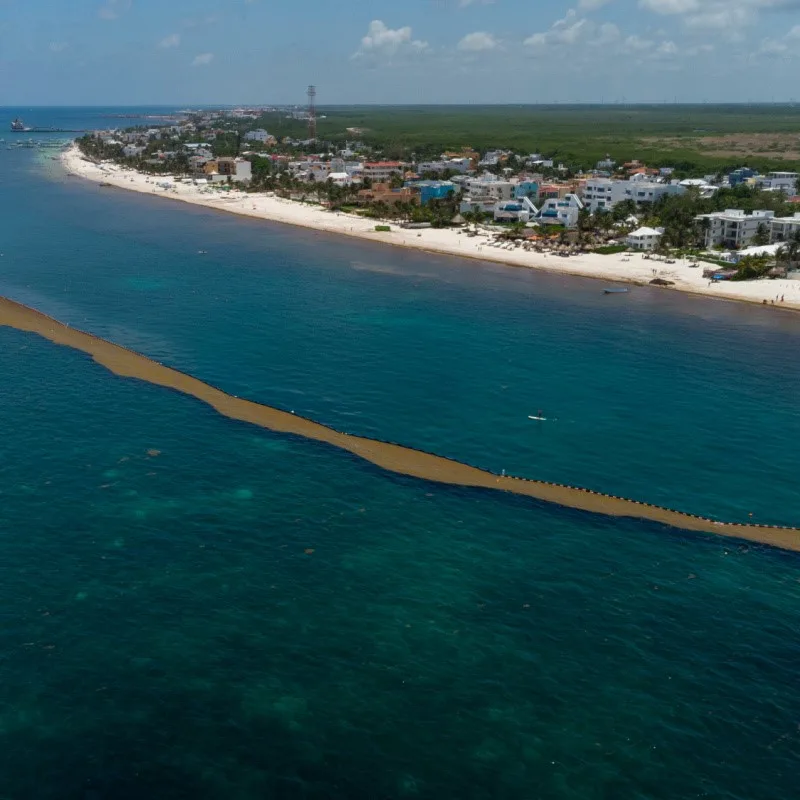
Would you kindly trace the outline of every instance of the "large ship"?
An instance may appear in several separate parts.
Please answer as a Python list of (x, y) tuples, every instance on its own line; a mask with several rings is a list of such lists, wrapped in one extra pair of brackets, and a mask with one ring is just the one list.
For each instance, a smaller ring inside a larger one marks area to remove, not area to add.
[(11, 126), (11, 132), (27, 132), (31, 130), (30, 128), (26, 128), (23, 122), (20, 118), (17, 118), (12, 121)]

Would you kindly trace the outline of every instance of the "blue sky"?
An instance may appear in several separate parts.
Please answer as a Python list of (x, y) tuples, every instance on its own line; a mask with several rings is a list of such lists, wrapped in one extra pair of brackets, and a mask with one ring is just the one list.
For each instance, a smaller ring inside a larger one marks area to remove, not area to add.
[(571, 3), (535, 0), (306, 0), (302, 3), (273, 0), (0, 0), (0, 105), (267, 103), (301, 103), (307, 83), (318, 85), (318, 103), (613, 102), (715, 102), (800, 100), (800, 0), (575, 0)]

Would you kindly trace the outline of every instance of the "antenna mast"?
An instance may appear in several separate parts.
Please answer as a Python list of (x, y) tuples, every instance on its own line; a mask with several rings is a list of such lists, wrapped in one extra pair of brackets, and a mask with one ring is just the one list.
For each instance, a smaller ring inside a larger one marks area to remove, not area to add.
[(317, 91), (315, 85), (309, 85), (307, 90), (308, 102), (308, 131), (309, 139), (316, 140), (317, 136), (316, 98)]

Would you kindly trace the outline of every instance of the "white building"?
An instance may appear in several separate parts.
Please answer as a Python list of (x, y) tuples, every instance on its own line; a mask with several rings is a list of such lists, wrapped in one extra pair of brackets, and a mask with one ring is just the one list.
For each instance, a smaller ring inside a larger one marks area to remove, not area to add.
[(568, 194), (563, 198), (548, 198), (544, 203), (536, 216), (536, 220), (544, 224), (562, 225), (567, 228), (573, 228), (577, 226), (580, 211), (584, 208), (584, 204), (576, 194)]
[(761, 257), (766, 256), (771, 258), (775, 258), (783, 245), (778, 243), (768, 245), (747, 247), (735, 253), (729, 254), (729, 260), (733, 263), (738, 263), (743, 258), (749, 256)]
[(771, 226), (771, 237), (770, 241), (773, 243), (786, 241), (800, 231), (800, 212), (796, 212), (792, 217), (776, 217), (772, 219)]
[(652, 251), (657, 247), (664, 232), (664, 228), (657, 228), (642, 227), (637, 230), (629, 234), (626, 241), (627, 246), (633, 249), (643, 251)]
[(461, 214), (477, 211), (493, 214), (498, 203), (497, 198), (490, 196), (476, 196), (468, 195), (463, 197), (460, 203), (459, 210)]
[(650, 181), (642, 178), (635, 178), (625, 181), (619, 181), (607, 178), (592, 178), (586, 182), (583, 192), (583, 199), (587, 208), (594, 213), (601, 209), (610, 210), (617, 204), (628, 199), (639, 205), (646, 203), (655, 203), (665, 196), (681, 195), (687, 191), (687, 187), (678, 183), (667, 183)]
[(265, 129), (255, 129), (257, 130), (250, 131), (245, 134), (245, 140), (250, 141), (257, 141), (263, 143), (265, 143), (273, 138)]
[(708, 198), (714, 195), (719, 189), (719, 187), (710, 183), (707, 179), (687, 179), (680, 181), (680, 185), (690, 189), (696, 190), (701, 198)]
[(402, 175), (406, 165), (401, 162), (393, 161), (383, 161), (381, 162), (365, 162), (363, 170), (363, 176), (374, 182), (387, 182), (395, 175)]
[(519, 185), (517, 181), (502, 180), (493, 175), (487, 173), (479, 177), (471, 177), (455, 181), (462, 187), (464, 197), (460, 205), (460, 210), (462, 214), (476, 209), (488, 213), (494, 213), (497, 205), (501, 203), (506, 203), (515, 199), (516, 190)]
[(214, 183), (229, 181), (234, 182), (249, 182), (252, 178), (252, 167), (251, 162), (245, 159), (239, 158), (224, 157), (219, 159), (215, 162), (209, 162), (210, 170), (206, 175)]
[(687, 188), (677, 183), (660, 183), (643, 180), (632, 179), (626, 182), (619, 182), (616, 192), (622, 192), (619, 201), (632, 200), (638, 205), (645, 203), (655, 203), (664, 197), (686, 194)]
[(347, 172), (331, 172), (327, 177), (327, 181), (339, 186), (350, 186), (353, 182), (352, 176)]
[(127, 144), (123, 149), (123, 155), (126, 157), (137, 157), (145, 151), (146, 147), (133, 144)]
[(535, 218), (539, 212), (535, 205), (531, 202), (529, 198), (525, 197), (519, 200), (509, 201), (501, 201), (496, 204), (493, 213), (495, 222), (519, 222), (526, 223)]
[(518, 184), (514, 181), (501, 180), (492, 175), (485, 175), (480, 177), (468, 178), (463, 184), (465, 192), (471, 196), (476, 197), (481, 197), (492, 198), (496, 201), (512, 200), (515, 195), (515, 189)]
[(614, 185), (620, 182), (605, 178), (593, 178), (586, 181), (583, 193), (583, 201), (587, 209), (594, 213), (600, 210), (610, 210), (614, 204)]
[(448, 171), (457, 174), (465, 174), (471, 170), (471, 162), (469, 158), (456, 158), (448, 159), (444, 158), (436, 161), (421, 162), (416, 165), (416, 171), (420, 174), (430, 172), (440, 174)]
[(757, 188), (768, 191), (782, 191), (790, 196), (796, 195), (798, 180), (798, 173), (794, 172), (771, 172), (764, 176), (757, 176), (755, 179), (755, 184)]
[(488, 167), (498, 165), (503, 157), (508, 154), (504, 151), (496, 150), (498, 151), (487, 151), (479, 163), (479, 166)]
[(739, 209), (729, 209), (725, 211), (699, 215), (695, 218), (698, 223), (705, 226), (705, 247), (721, 246), (733, 249), (740, 249), (749, 244), (763, 225), (770, 233), (774, 216), (774, 211), (763, 210), (753, 211), (750, 215)]
[(332, 172), (344, 171), (333, 168), (332, 162), (325, 162), (317, 160), (302, 160), (288, 163), (288, 169), (291, 174), (299, 180), (311, 182), (324, 182)]

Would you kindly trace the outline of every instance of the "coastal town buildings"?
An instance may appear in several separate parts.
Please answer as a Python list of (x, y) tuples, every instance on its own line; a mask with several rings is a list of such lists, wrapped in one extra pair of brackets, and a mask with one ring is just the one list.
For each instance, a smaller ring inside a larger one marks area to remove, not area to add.
[[(658, 207), (661, 199), (691, 193), (685, 206), (689, 220), (701, 210), (740, 205), (752, 208), (756, 191), (775, 192), (756, 202), (775, 211), (746, 212), (735, 208), (695, 217), (706, 246), (736, 250), (739, 256), (747, 245), (785, 242), (800, 230), (800, 215), (786, 210), (799, 189), (797, 172), (777, 171), (761, 175), (749, 166), (729, 171), (729, 175), (700, 175), (685, 165), (652, 167), (635, 159), (619, 165), (609, 154), (590, 172), (575, 172), (576, 164), (554, 166), (553, 160), (543, 153), (520, 154), (507, 150), (476, 151), (465, 147), (442, 153), (420, 146), (426, 160), (417, 160), (410, 148), (382, 151), (363, 128), (349, 132), (365, 136), (366, 142), (306, 141), (284, 137), (279, 145), (263, 124), (272, 125), (258, 114), (244, 118), (252, 121), (253, 130), (231, 124), (229, 112), (195, 115), (190, 123), (153, 128), (104, 131), (95, 135), (111, 150), (98, 157), (137, 159), (137, 166), (171, 179), (168, 170), (177, 173), (175, 178), (214, 183), (253, 183), (251, 191), (279, 191), (283, 196), (316, 197), (319, 202), (340, 208), (354, 201), (363, 206), (415, 204), (414, 220), (451, 218), (457, 209), (463, 215), (480, 211), (487, 223), (579, 227), (592, 235), (580, 237), (581, 248), (614, 239), (637, 251), (655, 250), (664, 238), (672, 245), (693, 239), (690, 223), (679, 221), (682, 209)], [(586, 214), (612, 210), (621, 203), (632, 206), (614, 217), (614, 230), (608, 220), (592, 219)], [(727, 202), (694, 203), (698, 199), (711, 199), (722, 191)], [(408, 153), (408, 161), (386, 159), (387, 154)], [(332, 192), (329, 186), (363, 188), (369, 189)], [(385, 217), (410, 216), (409, 208)], [(380, 207), (367, 212), (372, 217), (385, 213)], [(739, 192), (725, 191), (740, 186), (745, 188)], [(653, 227), (640, 227), (645, 220)], [(655, 226), (664, 223), (668, 231)]]
[(252, 166), (249, 160), (240, 158), (225, 157), (210, 161), (205, 164), (203, 171), (208, 178), (213, 182), (222, 182), (226, 181), (247, 183), (252, 179)]
[(485, 198), (493, 198), (495, 202), (501, 200), (510, 200), (514, 197), (516, 182), (509, 180), (502, 180), (490, 174), (487, 174), (479, 177), (469, 178), (465, 181), (464, 186), (465, 191), (470, 197)]
[(442, 154), (442, 159), (446, 160), (451, 159), (455, 159), (459, 160), (466, 159), (470, 165), (468, 171), (476, 170), (481, 157), (478, 152), (470, 148), (465, 148), (458, 151), (447, 151)]
[(275, 141), (275, 138), (264, 129), (257, 129), (252, 131), (247, 132), (244, 137), (246, 141), (250, 141), (259, 142), (265, 144), (271, 141)]
[(123, 155), (128, 158), (137, 157), (144, 153), (146, 149), (144, 145), (128, 144), (123, 147)]
[(742, 167), (731, 172), (727, 177), (727, 183), (731, 188), (744, 183), (749, 179), (753, 178), (758, 173), (754, 170), (747, 167)]
[(535, 219), (539, 211), (527, 196), (519, 200), (503, 201), (496, 203), (493, 213), (494, 222), (509, 223), (526, 223)]
[(797, 190), (798, 176), (797, 172), (778, 171), (769, 173), (765, 176), (758, 176), (754, 178), (755, 188), (771, 191), (780, 191), (790, 196), (795, 194)]
[(616, 202), (614, 188), (616, 182), (608, 178), (592, 178), (587, 181), (583, 190), (582, 197), (587, 209), (593, 213), (603, 210), (611, 210)]
[(628, 234), (626, 238), (626, 243), (629, 248), (641, 251), (651, 251), (657, 248), (664, 232), (664, 228), (658, 228), (642, 227)]
[(682, 195), (688, 190), (678, 183), (665, 183), (642, 180), (632, 179), (626, 182), (621, 182), (622, 200), (631, 200), (638, 205), (646, 203), (655, 203), (664, 197)]
[(770, 241), (774, 243), (786, 241), (796, 234), (800, 233), (800, 212), (795, 212), (793, 216), (789, 217), (774, 217), (771, 221), (771, 232)]
[(460, 187), (452, 181), (433, 181), (414, 180), (410, 181), (406, 181), (405, 186), (419, 192), (419, 200), (421, 205), (425, 206), (432, 200), (445, 200), (455, 196), (460, 192)]
[(639, 172), (633, 177), (624, 181), (601, 177), (588, 179), (583, 189), (582, 196), (587, 208), (594, 213), (600, 210), (612, 210), (618, 203), (629, 200), (639, 205), (646, 203), (656, 203), (663, 197), (685, 194), (687, 187), (679, 183), (648, 180), (643, 172)]
[(398, 161), (380, 161), (378, 162), (365, 162), (363, 166), (363, 176), (374, 182), (384, 182), (390, 180), (395, 175), (401, 175), (408, 165)]
[(573, 228), (577, 226), (580, 212), (585, 206), (577, 194), (571, 193), (562, 198), (552, 198), (545, 200), (536, 216), (536, 221), (544, 224), (561, 225), (567, 228)]
[(331, 172), (327, 177), (327, 181), (337, 186), (343, 187), (352, 185), (354, 181), (351, 175), (347, 172)]
[(372, 203), (383, 203), (387, 205), (396, 205), (402, 203), (417, 203), (419, 199), (419, 195), (411, 189), (407, 187), (393, 189), (388, 183), (376, 183), (369, 189), (363, 189), (358, 192), (357, 199), (358, 203), (364, 205)]
[(719, 246), (732, 249), (739, 249), (751, 243), (761, 227), (769, 233), (772, 221), (775, 215), (773, 211), (765, 210), (758, 210), (748, 214), (740, 209), (728, 209), (722, 212), (698, 215), (695, 220), (703, 227), (705, 234), (705, 247), (710, 248)]
[(469, 157), (455, 157), (453, 158), (445, 158), (435, 161), (420, 162), (415, 165), (416, 172), (420, 174), (429, 173), (443, 174), (448, 172), (452, 174), (465, 174), (472, 169), (472, 163)]

